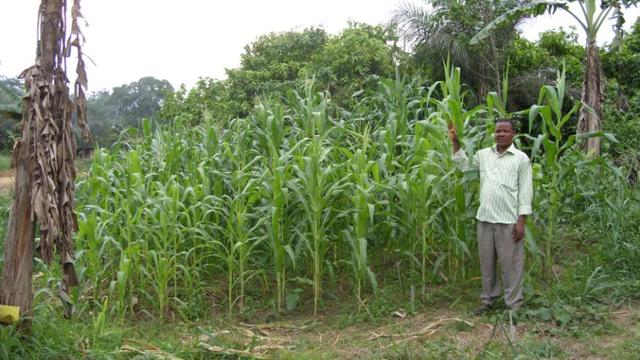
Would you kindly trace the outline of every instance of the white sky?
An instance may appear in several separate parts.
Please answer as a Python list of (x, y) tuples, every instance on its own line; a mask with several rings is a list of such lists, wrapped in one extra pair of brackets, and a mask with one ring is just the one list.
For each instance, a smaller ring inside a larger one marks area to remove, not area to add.
[[(88, 62), (89, 91), (107, 89), (148, 76), (169, 80), (176, 88), (183, 83), (190, 87), (201, 77), (225, 78), (224, 68), (238, 67), (243, 47), (263, 34), (320, 25), (334, 35), (347, 26), (349, 20), (373, 24), (387, 23), (401, 0), (159, 0), (82, 0), (82, 9), (89, 26), (83, 30), (87, 39), (84, 51), (95, 63)], [(38, 0), (0, 0), (0, 12), (3, 16), (0, 22), (0, 75), (16, 76), (34, 61)], [(575, 24), (572, 18), (559, 11), (552, 18), (547, 16), (528, 21), (522, 29), (527, 38), (535, 40), (539, 31)], [(637, 8), (626, 10), (627, 28), (632, 24), (640, 13)], [(600, 43), (609, 42), (613, 35), (608, 24), (599, 35)], [(73, 0), (67, 0), (70, 6)]]

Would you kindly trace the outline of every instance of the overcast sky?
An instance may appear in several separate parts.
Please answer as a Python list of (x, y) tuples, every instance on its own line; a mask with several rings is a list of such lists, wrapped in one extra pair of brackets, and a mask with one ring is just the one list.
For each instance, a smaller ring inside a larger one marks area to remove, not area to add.
[[(95, 63), (88, 61), (89, 91), (104, 89), (135, 81), (146, 75), (168, 80), (176, 87), (183, 83), (191, 87), (199, 77), (225, 78), (224, 69), (238, 66), (244, 46), (263, 34), (322, 25), (329, 33), (337, 34), (351, 20), (375, 24), (388, 22), (400, 0), (220, 0), (82, 0), (82, 9), (89, 26), (83, 30), (86, 36), (85, 52)], [(16, 76), (34, 61), (38, 0), (0, 0), (0, 12), (3, 16), (0, 22), (0, 75)], [(572, 18), (560, 12), (552, 17), (547, 16), (528, 21), (521, 29), (527, 38), (535, 40), (540, 31), (574, 24)], [(627, 28), (634, 22), (640, 12), (635, 8), (627, 11)], [(601, 43), (610, 41), (612, 33), (608, 24), (599, 36)], [(67, 0), (70, 5), (74, 0)]]

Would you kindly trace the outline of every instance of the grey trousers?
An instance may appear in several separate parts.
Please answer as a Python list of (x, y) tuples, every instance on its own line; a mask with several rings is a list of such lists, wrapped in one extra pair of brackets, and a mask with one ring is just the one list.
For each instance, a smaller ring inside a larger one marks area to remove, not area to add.
[(482, 280), (481, 301), (486, 304), (492, 304), (501, 292), (500, 285), (497, 278), (496, 264), (499, 260), (502, 273), (502, 280), (504, 288), (504, 297), (506, 306), (514, 310), (519, 308), (523, 300), (522, 290), (523, 280), (524, 250), (524, 239), (516, 242), (512, 237), (513, 224), (500, 224), (477, 221), (477, 233)]

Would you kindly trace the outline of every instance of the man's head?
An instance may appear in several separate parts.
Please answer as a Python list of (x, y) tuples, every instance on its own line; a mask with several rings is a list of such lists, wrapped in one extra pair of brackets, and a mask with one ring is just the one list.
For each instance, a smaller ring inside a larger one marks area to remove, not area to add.
[(509, 147), (513, 143), (513, 138), (516, 134), (514, 126), (511, 120), (501, 118), (496, 121), (495, 135), (495, 139), (497, 144), (499, 148), (505, 149)]

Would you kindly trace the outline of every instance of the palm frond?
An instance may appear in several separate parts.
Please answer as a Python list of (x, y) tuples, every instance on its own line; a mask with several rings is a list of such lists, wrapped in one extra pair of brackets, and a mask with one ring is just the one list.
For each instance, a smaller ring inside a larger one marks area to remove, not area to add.
[(432, 14), (424, 7), (408, 2), (402, 2), (392, 18), (391, 23), (397, 25), (399, 35), (410, 45), (415, 45), (427, 36), (431, 32)]

